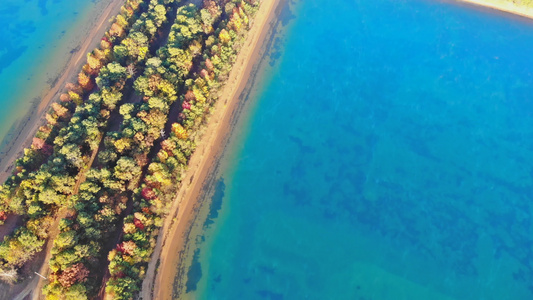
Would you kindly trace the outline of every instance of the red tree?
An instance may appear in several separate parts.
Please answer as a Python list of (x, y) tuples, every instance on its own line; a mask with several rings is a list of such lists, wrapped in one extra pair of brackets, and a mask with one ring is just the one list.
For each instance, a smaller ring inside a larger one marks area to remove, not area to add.
[(149, 187), (145, 187), (141, 192), (142, 197), (147, 200), (151, 200), (156, 198), (157, 196), (155, 192), (150, 188)]
[(135, 218), (134, 217), (134, 221), (133, 219), (135, 227), (141, 230), (144, 230), (145, 226), (144, 225), (139, 219)]
[(85, 281), (89, 274), (89, 272), (87, 268), (82, 264), (84, 263), (78, 263), (68, 268), (60, 274), (58, 280), (60, 284), (64, 287), (68, 288), (77, 283)]

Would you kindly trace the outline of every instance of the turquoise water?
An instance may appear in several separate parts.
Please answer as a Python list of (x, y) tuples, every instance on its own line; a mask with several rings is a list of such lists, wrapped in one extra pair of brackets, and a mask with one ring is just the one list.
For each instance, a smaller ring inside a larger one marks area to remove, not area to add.
[(533, 48), (533, 22), (451, 3), (426, 0), (308, 0), (299, 2), (282, 15), (287, 20), (286, 35), (278, 41), (271, 56), (272, 65), (258, 94), (250, 99), (254, 106), (241, 125), (246, 127), (242, 135), (233, 138), (214, 187), (216, 191), (203, 236), (193, 238), (198, 246), (187, 284), (188, 297), (200, 299), (533, 299), (533, 57), (529, 50)]
[(1, 108), (0, 113), (0, 141), (4, 138), (10, 127), (14, 125), (17, 119), (27, 112), (33, 101), (40, 101), (40, 98), (67, 62), (67, 58), (74, 49), (69, 47), (68, 43), (73, 40), (79, 41), (83, 39), (83, 35), (76, 31), (81, 24), (90, 20), (89, 15), (103, 0), (0, 0), (0, 27), (2, 31), (0, 38), (0, 104)]

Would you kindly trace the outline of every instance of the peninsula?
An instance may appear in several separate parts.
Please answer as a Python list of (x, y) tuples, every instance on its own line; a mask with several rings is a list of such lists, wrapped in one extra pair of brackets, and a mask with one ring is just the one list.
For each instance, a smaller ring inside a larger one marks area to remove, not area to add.
[[(57, 82), (36, 108), (34, 116), (22, 128), (1, 160), (0, 178), (6, 182), (0, 187), (0, 270), (0, 279), (11, 284), (11, 292), (0, 296), (22, 299), (31, 293), (33, 298), (60, 299), (65, 296), (71, 299), (128, 299), (140, 296), (144, 299), (168, 299), (172, 297), (173, 285), (191, 224), (197, 212), (197, 204), (205, 182), (225, 145), (240, 105), (240, 97), (266, 50), (266, 43), (278, 24), (277, 19), (283, 0), (216, 0), (194, 1), (164, 0), (117, 0), (110, 2)], [(460, 1), (532, 18), (533, 9), (508, 0), (466, 0)], [(110, 25), (105, 21), (113, 16)]]

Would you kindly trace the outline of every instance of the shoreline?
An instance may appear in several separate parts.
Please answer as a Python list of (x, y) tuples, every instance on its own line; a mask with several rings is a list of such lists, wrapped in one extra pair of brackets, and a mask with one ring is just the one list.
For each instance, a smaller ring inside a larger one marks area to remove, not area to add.
[(526, 18), (533, 20), (533, 7), (528, 7), (520, 5), (517, 5), (512, 2), (508, 1), (504, 2), (492, 0), (454, 0), (452, 1), (458, 4), (465, 4), (471, 6), (492, 10), (496, 12), (500, 12)]
[(176, 195), (169, 213), (157, 239), (157, 244), (147, 269), (141, 292), (141, 299), (172, 299), (174, 280), (178, 272), (177, 268), (184, 257), (182, 249), (186, 248), (190, 228), (197, 215), (200, 199), (204, 192), (204, 183), (208, 180), (224, 149), (227, 140), (233, 129), (232, 122), (235, 114), (241, 107), (241, 95), (245, 90), (256, 66), (261, 60), (261, 54), (264, 50), (267, 35), (271, 32), (277, 18), (277, 11), (281, 0), (267, 0), (262, 3), (255, 17), (254, 22), (239, 53), (215, 107), (214, 113), (210, 116), (205, 132), (198, 146), (189, 163), (189, 168)]
[(109, 26), (108, 19), (119, 12), (124, 0), (112, 0), (96, 13), (93, 21), (83, 26), (82, 31), (87, 34), (85, 38), (80, 39), (75, 45), (75, 51), (66, 59), (66, 63), (64, 68), (58, 71), (57, 75), (47, 78), (53, 84), (44, 91), (41, 99), (37, 98), (32, 99), (29, 107), (29, 111), (16, 120), (4, 138), (0, 155), (0, 181), (4, 182), (11, 174), (16, 160), (22, 156), (24, 149), (30, 146), (33, 138), (39, 127), (45, 124), (45, 116), (50, 106), (59, 96), (63, 90), (66, 83), (75, 80), (85, 61), (88, 50), (96, 47)]

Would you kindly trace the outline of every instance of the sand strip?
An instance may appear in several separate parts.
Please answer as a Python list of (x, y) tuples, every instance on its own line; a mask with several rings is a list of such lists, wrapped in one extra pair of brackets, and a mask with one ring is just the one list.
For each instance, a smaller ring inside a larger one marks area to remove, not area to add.
[(21, 119), (14, 135), (0, 154), (0, 182), (4, 182), (11, 174), (16, 159), (22, 157), (24, 148), (30, 147), (33, 138), (39, 127), (46, 123), (45, 116), (51, 104), (58, 99), (67, 82), (77, 82), (77, 76), (83, 66), (86, 62), (86, 56), (88, 52), (98, 46), (109, 26), (108, 20), (120, 12), (120, 7), (124, 4), (125, 0), (109, 0), (109, 2), (98, 15), (96, 21), (87, 25), (88, 33), (84, 39), (80, 39), (79, 47), (76, 47), (77, 51), (68, 61), (66, 68), (60, 72), (53, 85), (40, 102), (35, 104), (28, 113), (28, 114)]
[(533, 9), (522, 5), (517, 4), (509, 0), (505, 1), (493, 0), (455, 0), (456, 2), (474, 4), (472, 5), (480, 6), (503, 12), (509, 13), (528, 18), (533, 19)]
[(245, 42), (237, 57), (235, 64), (224, 87), (220, 98), (216, 105), (214, 114), (211, 116), (204, 135), (189, 163), (189, 169), (176, 196), (170, 212), (160, 232), (155, 250), (147, 270), (141, 293), (141, 299), (172, 299), (173, 285), (182, 254), (178, 255), (184, 247), (187, 240), (187, 235), (197, 212), (197, 203), (203, 193), (203, 182), (208, 178), (217, 159), (224, 148), (227, 138), (231, 132), (231, 123), (233, 114), (240, 106), (239, 96), (245, 89), (256, 62), (260, 61), (260, 53), (267, 36), (271, 31), (273, 23), (276, 19), (275, 11), (281, 0), (264, 0), (261, 4)]

